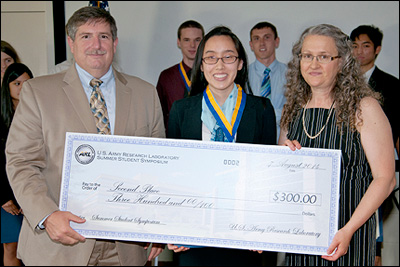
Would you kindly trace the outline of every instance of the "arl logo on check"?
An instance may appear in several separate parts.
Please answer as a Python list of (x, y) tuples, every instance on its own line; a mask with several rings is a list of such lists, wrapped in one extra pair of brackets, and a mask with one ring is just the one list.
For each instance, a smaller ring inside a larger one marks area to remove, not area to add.
[(95, 156), (95, 151), (93, 147), (87, 144), (83, 144), (78, 147), (75, 152), (75, 157), (78, 162), (82, 164), (86, 165), (90, 163), (94, 160)]

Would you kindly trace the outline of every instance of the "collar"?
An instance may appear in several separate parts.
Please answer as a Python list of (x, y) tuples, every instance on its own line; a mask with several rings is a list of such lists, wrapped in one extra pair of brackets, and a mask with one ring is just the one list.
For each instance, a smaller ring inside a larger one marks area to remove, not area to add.
[[(80, 79), (84, 89), (89, 89), (90, 91), (92, 90), (89, 84), (90, 82), (94, 77), (76, 63), (75, 64), (76, 68)], [(100, 78), (101, 82), (102, 80), (103, 82), (100, 86), (100, 87), (103, 91), (103, 87), (106, 91), (108, 89), (105, 89), (110, 87), (108, 86), (107, 86), (112, 79), (113, 79), (113, 74), (112, 67), (111, 65), (107, 73)]]
[[(264, 71), (266, 67), (266, 66), (256, 59), (255, 62), (255, 68), (257, 73), (262, 73), (262, 75)], [(277, 59), (276, 59), (267, 67), (271, 69), (271, 72), (274, 72), (274, 70), (276, 67), (278, 63)]]
[(368, 82), (372, 74), (376, 68), (376, 65), (373, 66), (373, 67), (366, 72), (364, 73), (364, 77), (365, 77)]
[[(192, 69), (187, 65), (185, 63), (183, 60), (183, 58), (181, 61), (186, 72), (187, 71)], [(178, 64), (179, 66), (179, 63)]]

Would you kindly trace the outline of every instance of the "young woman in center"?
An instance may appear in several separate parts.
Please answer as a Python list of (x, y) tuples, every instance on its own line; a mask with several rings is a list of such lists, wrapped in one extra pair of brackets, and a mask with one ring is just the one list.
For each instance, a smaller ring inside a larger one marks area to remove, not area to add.
[[(190, 97), (179, 100), (173, 103), (170, 113), (167, 134), (167, 138), (246, 143), (276, 145), (276, 121), (273, 107), (269, 99), (253, 96), (248, 81), (248, 64), (246, 52), (238, 37), (228, 28), (224, 26), (218, 26), (210, 31), (203, 39), (198, 48), (192, 71)], [(177, 264), (183, 266), (198, 266), (225, 265), (230, 266), (261, 265), (261, 254), (248, 250), (207, 247), (188, 247), (169, 244), (168, 248), (176, 252)], [(271, 253), (271, 257), (275, 257), (275, 253)]]

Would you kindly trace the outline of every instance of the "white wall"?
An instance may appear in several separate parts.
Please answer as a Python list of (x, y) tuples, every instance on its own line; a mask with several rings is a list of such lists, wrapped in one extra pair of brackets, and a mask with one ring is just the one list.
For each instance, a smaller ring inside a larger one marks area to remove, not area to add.
[[(315, 24), (328, 23), (335, 25), (342, 29), (345, 33), (350, 34), (351, 30), (362, 24), (373, 24), (379, 27), (384, 33), (383, 48), (376, 62), (379, 67), (399, 78), (399, 1), (268, 1), (262, 2), (254, 1), (109, 1), (110, 10), (117, 22), (119, 41), (116, 58), (116, 62), (124, 72), (140, 77), (155, 85), (162, 70), (181, 61), (181, 54), (176, 45), (176, 30), (184, 20), (193, 19), (198, 21), (204, 26), (206, 33), (213, 27), (221, 24), (230, 27), (240, 38), (247, 51), (250, 63), (255, 60), (254, 56), (249, 47), (249, 31), (257, 23), (261, 21), (269, 21), (277, 27), (281, 42), (277, 52), (277, 59), (286, 63), (290, 58), (292, 46), (304, 29)], [(51, 1), (1, 1), (1, 39), (9, 42), (16, 48), (22, 59), (32, 70), (35, 76), (46, 74), (49, 70), (53, 68), (54, 54), (51, 19), (52, 18)], [(65, 1), (66, 21), (77, 9), (88, 5), (88, 1)], [(67, 48), (69, 58), (73, 57)], [(30, 10), (31, 14), (25, 13)]]
[(48, 1), (1, 1), (1, 40), (4, 40), (11, 44), (17, 52), (22, 62), (28, 66), (33, 73), (34, 77), (47, 74), (49, 69), (54, 65), (54, 39), (52, 2)]
[[(125, 73), (141, 77), (155, 85), (162, 70), (181, 61), (181, 54), (176, 45), (177, 29), (182, 22), (189, 19), (194, 19), (201, 23), (207, 33), (212, 27), (222, 24), (229, 27), (241, 40), (247, 51), (250, 63), (256, 59), (249, 46), (249, 31), (257, 23), (261, 21), (269, 21), (277, 27), (281, 41), (277, 53), (278, 60), (286, 63), (290, 58), (292, 46), (304, 29), (315, 24), (328, 23), (337, 26), (348, 34), (355, 28), (362, 24), (373, 24), (381, 29), (384, 33), (383, 48), (376, 62), (379, 67), (399, 78), (399, 1), (391, 1), (297, 1), (193, 1), (109, 1), (110, 11), (117, 23), (119, 42), (117, 52), (116, 61)], [(66, 20), (79, 8), (87, 5), (89, 1), (66, 1)]]

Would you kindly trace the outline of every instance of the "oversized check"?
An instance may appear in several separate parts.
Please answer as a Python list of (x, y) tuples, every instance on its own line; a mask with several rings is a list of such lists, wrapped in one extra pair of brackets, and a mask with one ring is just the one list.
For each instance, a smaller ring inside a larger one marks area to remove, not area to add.
[(84, 224), (70, 223), (74, 230), (88, 238), (94, 238), (236, 248), (313, 254), (324, 255), (338, 228), (338, 210), (341, 150), (315, 149), (305, 148), (295, 151), (283, 146), (275, 146), (168, 139), (131, 137), (108, 135), (67, 133), (62, 178), (62, 185), (59, 205), (61, 210), (71, 212), (86, 219)]

